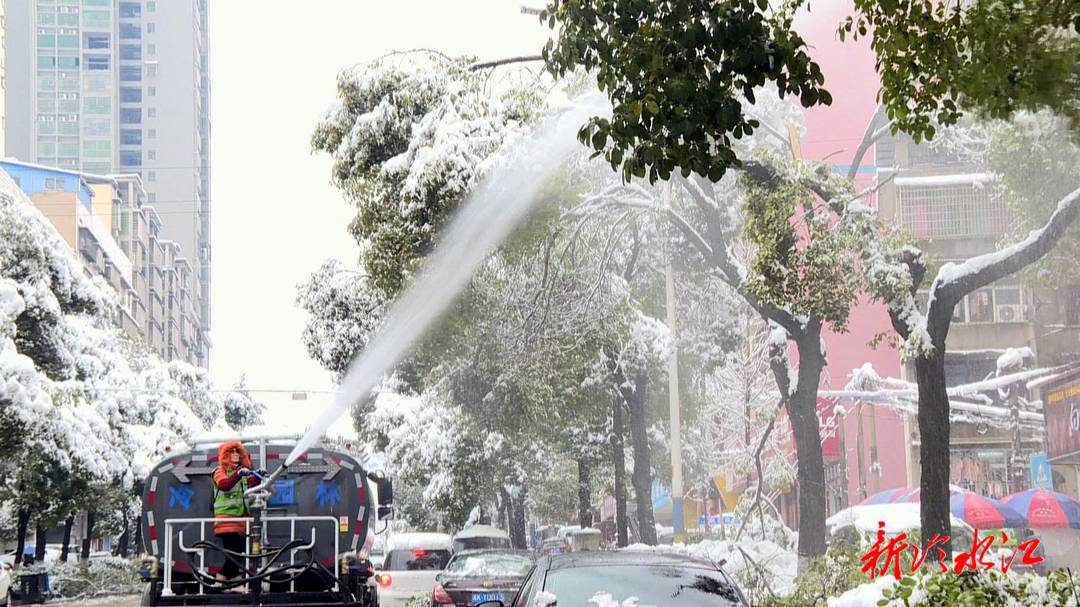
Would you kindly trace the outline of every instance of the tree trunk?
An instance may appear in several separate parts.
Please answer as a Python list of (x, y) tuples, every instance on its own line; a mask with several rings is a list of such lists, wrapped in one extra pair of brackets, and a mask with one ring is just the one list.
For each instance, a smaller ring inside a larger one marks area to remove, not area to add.
[(625, 480), (625, 457), (623, 419), (623, 404), (621, 395), (617, 394), (613, 398), (612, 420), (613, 426), (611, 441), (613, 451), (614, 473), (614, 496), (616, 512), (615, 516), (617, 539), (617, 545), (624, 548), (629, 544), (627, 521), (627, 510)]
[(17, 531), (17, 544), (15, 558), (16, 565), (21, 564), (23, 554), (26, 546), (26, 542), (29, 520), (29, 511), (25, 509), (18, 510)]
[(579, 512), (579, 526), (583, 529), (593, 526), (592, 515), (591, 492), (592, 494), (590, 465), (586, 458), (580, 457), (578, 460), (578, 471), (579, 475), (578, 488)]
[(651, 493), (652, 485), (650, 458), (650, 449), (647, 431), (646, 409), (645, 405), (646, 401), (647, 376), (643, 373), (639, 373), (635, 379), (635, 390), (626, 395), (630, 417), (632, 446), (634, 455), (634, 467), (632, 475), (632, 481), (634, 488), (638, 523), (640, 530), (639, 540), (646, 545), (653, 546), (657, 544), (656, 532)]
[(70, 545), (72, 528), (74, 521), (74, 515), (72, 514), (67, 518), (65, 522), (61, 554), (60, 559), (63, 562), (67, 562), (70, 550)]
[(527, 493), (527, 488), (525, 484), (522, 484), (517, 498), (512, 500), (513, 507), (512, 512), (513, 529), (514, 529), (511, 539), (513, 547), (517, 549), (526, 549), (527, 545), (525, 515), (525, 501)]
[(45, 562), (47, 537), (47, 527), (39, 520), (36, 525), (36, 540), (35, 553), (34, 557), (36, 562), (40, 564)]
[(821, 371), (825, 363), (824, 355), (821, 350), (820, 331), (808, 328), (804, 337), (798, 341), (799, 363), (797, 387), (788, 402), (789, 415), (796, 444), (799, 491), (799, 538), (798, 553), (800, 557), (800, 565), (812, 558), (824, 555), (827, 547), (826, 534), (826, 487), (819, 421), (817, 413), (817, 396)]
[(96, 513), (94, 510), (88, 510), (86, 517), (87, 525), (85, 531), (85, 538), (82, 545), (81, 558), (86, 562), (89, 558), (91, 545), (95, 523)]
[[(922, 543), (924, 548), (934, 536), (946, 537), (951, 534), (949, 485), (950, 465), (950, 428), (949, 409), (944, 362), (944, 338), (940, 339), (942, 345), (935, 344), (934, 352), (915, 359), (919, 397), (918, 422), (920, 442), (921, 492), (920, 514)], [(944, 550), (948, 559), (952, 558), (951, 542), (937, 545)]]
[(143, 554), (142, 537), (142, 521), (141, 517), (136, 518), (134, 526), (135, 527), (134, 536), (134, 548), (136, 555)]
[(114, 552), (114, 556), (119, 556), (127, 559), (129, 551), (129, 541), (131, 533), (129, 516), (125, 513), (122, 514), (123, 530), (118, 539), (117, 546)]

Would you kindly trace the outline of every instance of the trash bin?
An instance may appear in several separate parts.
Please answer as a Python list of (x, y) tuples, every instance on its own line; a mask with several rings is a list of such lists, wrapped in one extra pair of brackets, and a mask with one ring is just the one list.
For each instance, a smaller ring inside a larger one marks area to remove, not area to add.
[(40, 604), (45, 602), (47, 591), (47, 573), (37, 573), (35, 574), (24, 574), (19, 577), (19, 591), (21, 600), (21, 604)]

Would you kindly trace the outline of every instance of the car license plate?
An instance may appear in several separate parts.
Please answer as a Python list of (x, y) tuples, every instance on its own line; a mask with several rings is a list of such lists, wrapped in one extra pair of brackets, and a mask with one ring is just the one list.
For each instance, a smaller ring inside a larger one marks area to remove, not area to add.
[(471, 605), (476, 605), (490, 601), (499, 601), (505, 605), (506, 601), (506, 597), (505, 593), (472, 593)]

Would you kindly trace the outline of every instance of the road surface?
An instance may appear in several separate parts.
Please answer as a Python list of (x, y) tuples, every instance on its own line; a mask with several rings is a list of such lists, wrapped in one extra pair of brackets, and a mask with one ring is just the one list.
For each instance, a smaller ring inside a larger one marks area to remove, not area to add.
[(83, 600), (77, 601), (60, 601), (45, 603), (46, 607), (51, 604), (56, 605), (56, 607), (138, 607), (140, 602), (140, 597), (136, 595), (122, 597), (118, 596)]

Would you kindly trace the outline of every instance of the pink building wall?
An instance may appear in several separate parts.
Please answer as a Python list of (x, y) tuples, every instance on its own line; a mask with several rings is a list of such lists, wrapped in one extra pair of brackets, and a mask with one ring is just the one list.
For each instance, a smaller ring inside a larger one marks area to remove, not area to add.
[[(806, 109), (807, 134), (801, 144), (804, 158), (822, 158), (831, 154), (829, 161), (846, 172), (867, 125), (875, 110), (879, 79), (874, 68), (874, 56), (867, 40), (841, 42), (835, 33), (843, 19), (854, 12), (847, 0), (813, 4), (813, 11), (802, 14), (795, 25), (809, 45), (811, 56), (820, 65), (825, 76), (825, 86), (834, 99), (832, 105)], [(899, 352), (884, 342), (875, 351), (867, 344), (879, 333), (892, 330), (885, 306), (864, 302), (852, 310), (848, 334), (829, 333), (825, 336), (829, 365), (821, 388), (841, 389), (849, 382), (851, 371), (869, 362), (881, 376), (900, 377)], [(907, 480), (906, 452), (907, 445), (901, 416), (883, 407), (876, 407), (878, 451), (882, 471), (880, 489), (905, 486)], [(845, 424), (849, 483), (849, 499), (853, 504), (859, 501), (856, 435), (858, 426), (853, 402), (843, 403), (850, 413)], [(875, 179), (874, 155), (872, 149), (862, 160), (857, 185), (862, 188), (872, 185)], [(865, 465), (870, 466), (870, 431), (869, 408), (864, 411)], [(867, 470), (867, 492), (872, 493), (872, 477)]]

